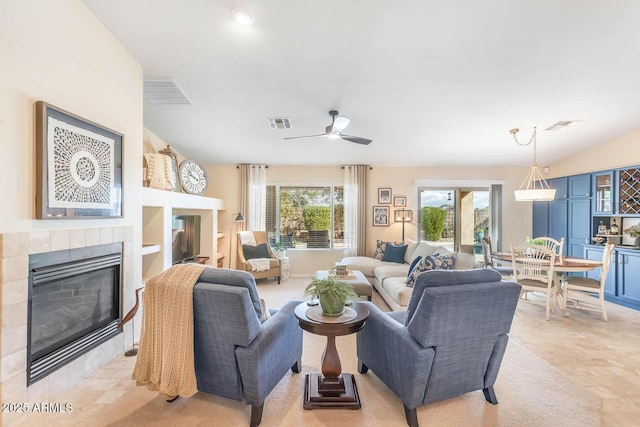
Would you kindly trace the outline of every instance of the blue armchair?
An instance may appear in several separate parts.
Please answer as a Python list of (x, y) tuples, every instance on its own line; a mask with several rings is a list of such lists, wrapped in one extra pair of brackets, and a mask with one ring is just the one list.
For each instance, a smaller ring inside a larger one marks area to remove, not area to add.
[(261, 422), (264, 400), (290, 368), (295, 373), (301, 372), (302, 332), (294, 315), (294, 309), (301, 301), (292, 301), (273, 314), (269, 319), (261, 323), (262, 312), (254, 278), (249, 272), (211, 268), (204, 271), (194, 288), (194, 340), (195, 368), (198, 390), (219, 396), (245, 402), (252, 407), (250, 426), (256, 426)]
[(450, 398), (476, 390), (483, 390), (486, 400), (493, 404), (498, 404), (493, 388), (508, 341), (508, 335), (518, 300), (521, 286), (513, 282), (501, 282), (500, 273), (490, 269), (471, 270), (438, 270), (426, 271), (417, 277), (407, 311), (386, 313), (367, 302), (370, 314), (363, 329), (357, 335), (358, 371), (364, 375), (370, 368), (390, 390), (395, 393), (403, 403), (407, 422), (412, 427), (418, 427), (416, 407), (433, 402)]

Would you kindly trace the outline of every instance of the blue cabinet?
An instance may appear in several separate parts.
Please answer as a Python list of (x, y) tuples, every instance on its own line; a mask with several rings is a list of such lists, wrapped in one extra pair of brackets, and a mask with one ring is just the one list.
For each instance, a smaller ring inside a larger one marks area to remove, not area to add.
[(636, 304), (640, 304), (640, 251), (634, 250), (630, 250), (618, 249), (617, 260), (617, 284), (618, 296), (623, 300)]
[[(555, 239), (559, 241), (562, 237), (566, 239), (567, 235), (568, 207), (567, 200), (556, 200), (549, 202), (548, 213), (548, 232), (547, 236)], [(566, 244), (565, 246), (565, 255), (566, 253)], [(532, 236), (535, 237), (542, 237), (540, 236)]]
[(556, 189), (555, 200), (566, 200), (568, 197), (568, 178), (564, 177), (565, 178), (555, 178), (548, 180), (549, 187)]
[[(566, 255), (573, 256), (579, 257), (583, 256), (584, 250), (584, 245), (589, 243), (591, 238), (591, 200), (588, 198), (577, 198), (568, 200), (569, 207), (568, 210), (568, 217), (567, 236), (565, 239)], [(588, 181), (590, 182), (590, 176)]]
[[(611, 262), (607, 276), (604, 289), (605, 295), (614, 296), (617, 294), (616, 289), (616, 255), (615, 251), (612, 255)], [(584, 248), (584, 258), (597, 261), (601, 261), (603, 256), (604, 248), (603, 246), (586, 245)], [(600, 280), (600, 267), (586, 273), (587, 277), (597, 280)]]
[(549, 227), (549, 202), (533, 202), (532, 225), (532, 237), (548, 236)]
[(568, 194), (570, 199), (575, 198), (587, 198), (591, 197), (591, 174), (582, 174), (568, 177)]
[(594, 215), (611, 215), (617, 212), (615, 208), (615, 199), (614, 171), (608, 171), (598, 172), (592, 174), (593, 202), (592, 209)]

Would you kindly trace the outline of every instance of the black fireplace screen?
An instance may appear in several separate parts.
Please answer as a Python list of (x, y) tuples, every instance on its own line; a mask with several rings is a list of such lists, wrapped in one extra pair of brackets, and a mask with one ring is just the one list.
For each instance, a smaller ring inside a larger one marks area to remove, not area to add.
[(28, 347), (28, 384), (34, 382), (119, 333), (117, 326), (120, 319), (120, 287), (122, 252), (122, 244), (114, 244), (32, 255), (30, 259)]

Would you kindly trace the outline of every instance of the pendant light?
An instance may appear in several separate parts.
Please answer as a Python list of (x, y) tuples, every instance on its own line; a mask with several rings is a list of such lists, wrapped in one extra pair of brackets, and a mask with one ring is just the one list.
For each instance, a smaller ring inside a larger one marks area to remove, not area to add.
[(528, 174), (523, 181), (519, 189), (514, 191), (515, 195), (516, 201), (549, 201), (554, 200), (555, 196), (556, 190), (551, 188), (540, 172), (536, 159), (536, 137), (537, 129), (536, 126), (530, 139), (527, 143), (520, 143), (517, 139), (516, 135), (520, 130), (516, 128), (509, 131), (513, 136), (516, 143), (521, 146), (529, 146), (533, 141), (534, 156), (532, 165)]

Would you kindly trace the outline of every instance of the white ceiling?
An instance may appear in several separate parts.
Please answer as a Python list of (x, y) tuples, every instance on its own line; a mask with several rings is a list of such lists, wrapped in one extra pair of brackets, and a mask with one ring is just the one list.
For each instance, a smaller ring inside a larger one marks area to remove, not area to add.
[[(479, 3), (466, 0), (435, 1), (343, 0), (306, 1), (294, 0), (83, 0), (93, 12), (143, 66), (145, 77), (172, 77), (186, 93), (194, 105), (144, 105), (144, 125), (184, 155), (206, 164), (259, 163), (289, 165), (363, 164), (397, 166), (530, 165), (533, 155), (532, 147), (518, 147), (509, 133), (510, 128), (521, 127), (520, 140), (527, 140), (534, 126), (538, 126), (538, 162), (547, 165), (575, 152), (640, 129), (640, 1), (630, 0), (485, 0)], [(330, 120), (328, 110), (335, 109), (352, 120), (343, 133), (373, 139), (369, 147), (324, 137), (284, 141), (283, 137), (323, 133)], [(254, 13), (255, 25), (245, 28), (233, 22), (230, 10), (241, 3)], [(293, 130), (270, 130), (266, 117), (287, 117), (292, 121)], [(578, 125), (554, 132), (543, 130), (561, 120), (582, 120)]]

